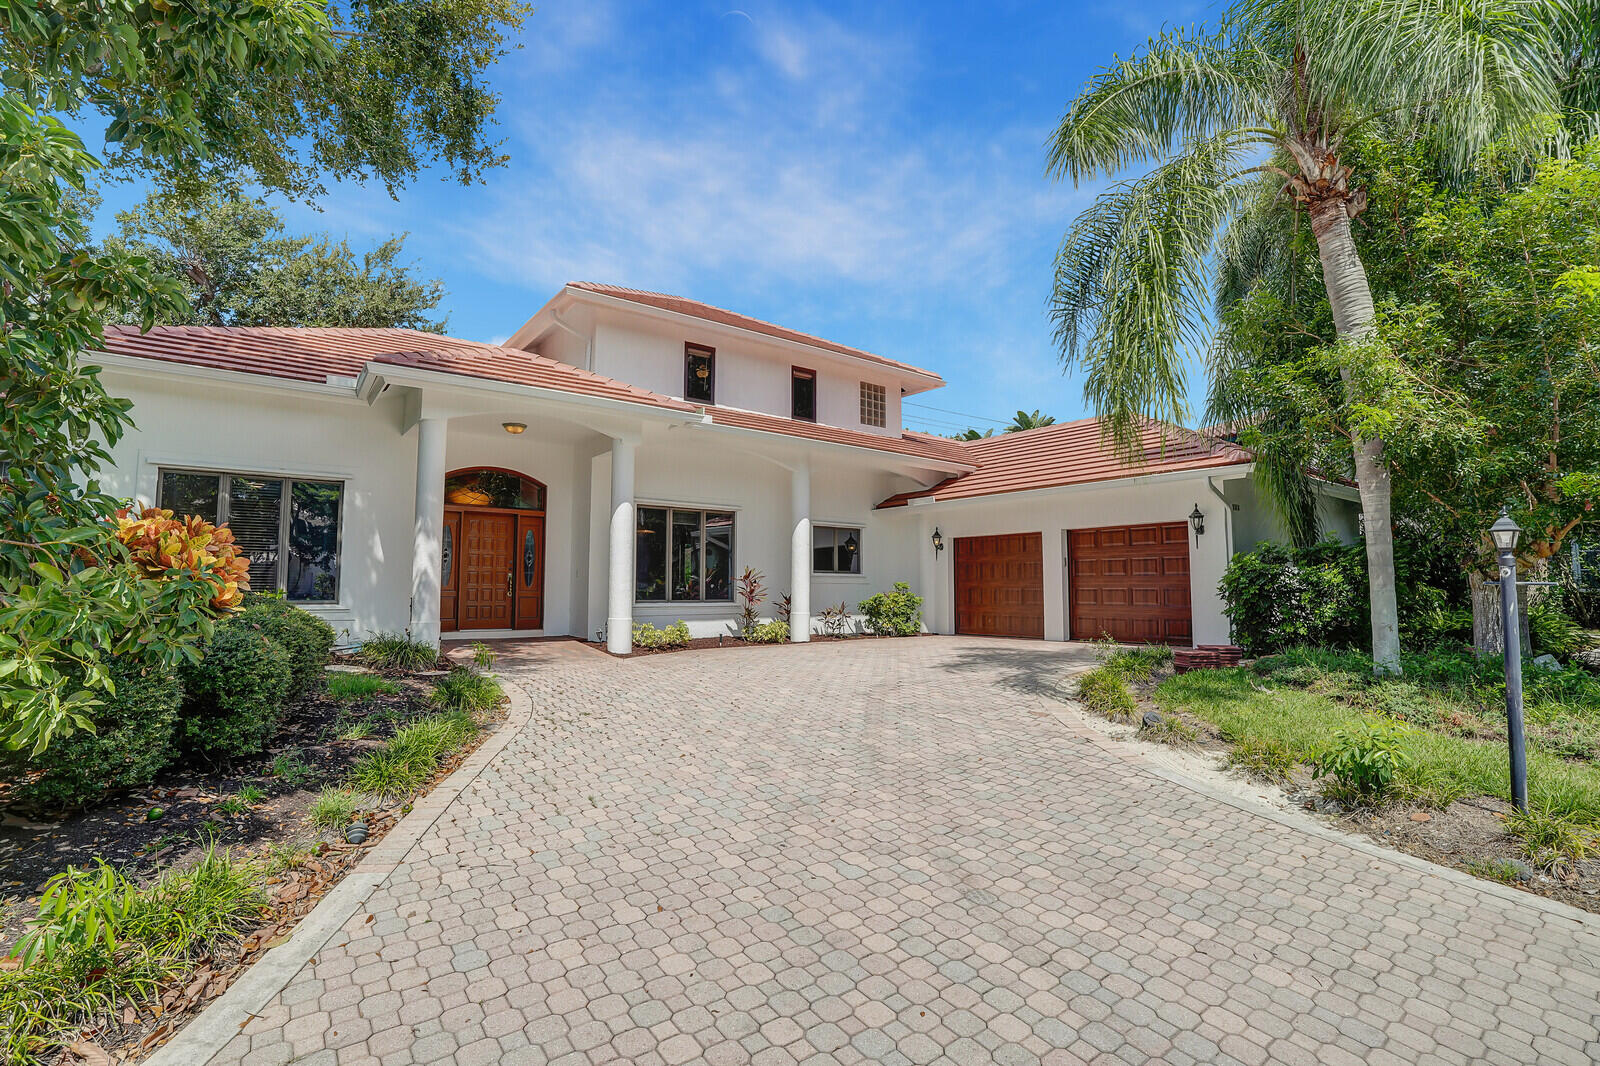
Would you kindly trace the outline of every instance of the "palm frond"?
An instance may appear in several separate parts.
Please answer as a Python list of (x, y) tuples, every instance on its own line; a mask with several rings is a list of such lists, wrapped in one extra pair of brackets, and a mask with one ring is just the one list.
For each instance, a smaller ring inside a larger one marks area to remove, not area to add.
[(1222, 130), (1260, 127), (1272, 119), (1271, 80), (1262, 71), (1272, 63), (1267, 55), (1229, 38), (1227, 31), (1207, 33), (1198, 29), (1175, 29), (1151, 38), (1143, 51), (1130, 58), (1117, 60), (1094, 75), (1070, 106), (1049, 142), (1047, 173), (1076, 183), (1100, 175), (1113, 176), (1135, 163), (1161, 163), (1184, 144), (1208, 138)]
[[(1569, 77), (1569, 43), (1586, 15), (1593, 16), (1594, 0), (1327, 0), (1313, 5), (1293, 4), (1306, 56), (1307, 77), (1323, 110), (1348, 117), (1363, 114), (1412, 114), (1435, 141), (1445, 165), (1459, 172), (1492, 141), (1532, 144), (1550, 138), (1549, 120), (1562, 111), (1562, 90)], [(1288, 6), (1291, 0), (1262, 0), (1257, 10)]]
[(1282, 194), (1282, 182), (1277, 177), (1264, 174), (1250, 184), (1241, 197), (1241, 209), (1230, 221), (1218, 240), (1213, 287), (1214, 308), (1220, 313), (1237, 303), (1259, 284), (1270, 284), (1277, 290), (1296, 266), (1293, 245), (1296, 222), (1296, 207)]
[(1187, 420), (1184, 353), (1204, 351), (1206, 343), (1207, 264), (1220, 231), (1236, 213), (1249, 183), (1241, 180), (1240, 162), (1254, 147), (1251, 137), (1229, 130), (1195, 142), (1187, 150), (1140, 179), (1113, 186), (1079, 217), (1059, 248), (1050, 311), (1064, 364), (1085, 371), (1085, 394), (1120, 455), (1135, 462), (1143, 459), (1143, 432), (1148, 420), (1179, 424)]

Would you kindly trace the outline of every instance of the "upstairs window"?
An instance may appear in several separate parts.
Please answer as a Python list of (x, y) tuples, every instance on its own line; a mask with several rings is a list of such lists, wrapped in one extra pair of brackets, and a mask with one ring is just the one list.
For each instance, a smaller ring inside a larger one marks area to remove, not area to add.
[(799, 367), (792, 367), (792, 419), (815, 422), (817, 418), (816, 409), (816, 375), (815, 371)]
[(863, 425), (878, 427), (886, 427), (886, 390), (883, 385), (866, 382), (860, 382), (860, 420)]
[(685, 344), (685, 375), (684, 398), (689, 401), (714, 405), (715, 369), (715, 349), (692, 344)]
[(197, 515), (215, 523), (229, 525), (240, 552), (248, 558), (252, 591), (282, 591), (289, 600), (310, 603), (336, 603), (338, 594), (343, 483), (337, 482), (176, 470), (160, 471), (158, 505), (180, 516)]
[(818, 573), (846, 574), (857, 575), (861, 573), (860, 542), (861, 529), (848, 527), (813, 526), (813, 572)]

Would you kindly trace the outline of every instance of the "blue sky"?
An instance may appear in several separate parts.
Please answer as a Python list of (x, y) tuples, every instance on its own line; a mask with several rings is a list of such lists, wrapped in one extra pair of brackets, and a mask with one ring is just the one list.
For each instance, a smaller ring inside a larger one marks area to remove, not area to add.
[[(393, 201), (379, 188), (335, 187), (317, 212), (289, 205), (283, 212), (293, 231), (327, 230), (363, 249), (395, 232), (408, 232), (407, 252), (425, 273), (445, 280), (450, 333), (477, 340), (503, 340), (567, 279), (609, 282), (689, 296), (937, 370), (950, 383), (906, 411), (919, 427), (942, 433), (1038, 407), (1062, 420), (1085, 414), (1080, 382), (1062, 374), (1045, 310), (1054, 251), (1064, 230), (1097, 190), (1053, 183), (1043, 173), (1044, 143), (1067, 103), (1099, 64), (1135, 48), (1165, 23), (1189, 22), (1202, 12), (1192, 3), (763, 5), (753, 2), (650, 4), (541, 0), (515, 50), (494, 71), (508, 165), (467, 188), (426, 175)], [(136, 189), (108, 188), (103, 219), (138, 196)]]

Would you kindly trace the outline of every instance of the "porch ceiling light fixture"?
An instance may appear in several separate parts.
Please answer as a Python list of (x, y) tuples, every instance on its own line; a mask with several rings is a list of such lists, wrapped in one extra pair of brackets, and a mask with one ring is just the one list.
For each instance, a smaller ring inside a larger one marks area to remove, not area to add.
[(527, 424), (520, 422), (508, 421), (502, 423), (502, 427), (508, 434), (517, 435), (523, 433), (527, 428)]
[(936, 555), (943, 551), (944, 545), (942, 534), (937, 526), (931, 535), (931, 542), (935, 551)]

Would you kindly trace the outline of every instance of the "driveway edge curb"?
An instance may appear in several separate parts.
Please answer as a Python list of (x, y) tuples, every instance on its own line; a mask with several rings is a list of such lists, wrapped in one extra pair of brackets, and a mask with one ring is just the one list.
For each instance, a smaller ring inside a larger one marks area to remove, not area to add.
[(531, 700), (520, 686), (498, 675), (510, 705), (503, 725), (428, 794), (415, 802), (412, 809), (294, 928), (287, 941), (265, 953), (218, 998), (144, 1062), (144, 1066), (201, 1066), (219, 1052), (284, 989), (291, 979), (326, 945), (471, 783), (505, 749), (531, 718)]
[[(1391, 861), (1413, 872), (1442, 877), (1460, 886), (1482, 892), (1507, 902), (1531, 907), (1587, 927), (1600, 929), (1600, 916), (1569, 904), (1532, 893), (1520, 891), (1396, 849), (1386, 848), (1363, 837), (1328, 826), (1310, 817), (1301, 818), (1230, 794), (1194, 777), (1152, 763), (1141, 754), (1138, 770), (1246, 813), (1262, 817), (1277, 824), (1343, 845), (1366, 857)], [(1120, 757), (1119, 744), (1141, 744), (1145, 741), (1119, 741), (1082, 726), (1081, 733), (1098, 746)], [(1069, 714), (1088, 715), (1087, 711), (1069, 697), (1063, 703), (1066, 711), (1056, 711), (1056, 717), (1070, 728), (1074, 727)]]

